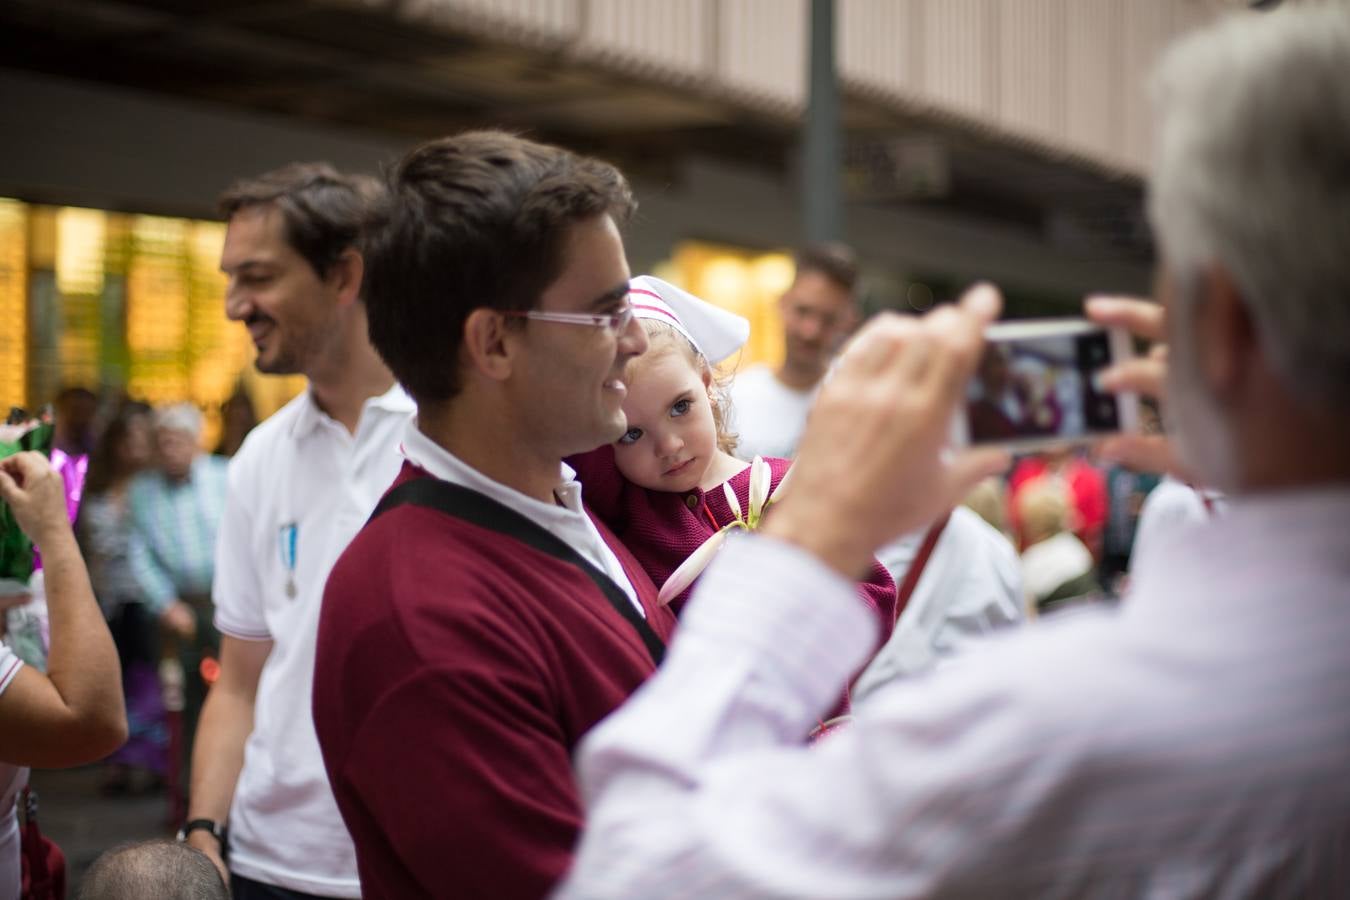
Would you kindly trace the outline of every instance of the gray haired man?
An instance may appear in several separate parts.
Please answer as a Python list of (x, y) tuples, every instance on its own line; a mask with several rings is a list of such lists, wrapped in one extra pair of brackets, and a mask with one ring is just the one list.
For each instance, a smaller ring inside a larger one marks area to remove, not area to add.
[(182, 403), (158, 409), (154, 415), (155, 465), (135, 477), (128, 489), (127, 504), (131, 526), (128, 549), (128, 563), (139, 585), (147, 608), (157, 615), (184, 671), (183, 746), (185, 767), (198, 715), (208, 687), (200, 670), (204, 659), (216, 657), (220, 640), (212, 623), (213, 609), (210, 598), (216, 538), (224, 508), (226, 491), (226, 462), (201, 450), (202, 415), (194, 405)]
[(1309, 2), (1222, 23), (1174, 48), (1161, 68), (1152, 208), (1162, 256), (1158, 285), (1164, 305), (1119, 299), (1090, 302), (1089, 316), (1168, 342), (1170, 363), (1143, 358), (1110, 374), (1111, 387), (1167, 393), (1177, 441), (1129, 439), (1102, 448), (1114, 457), (1178, 467), (1231, 498), (1225, 515), (1173, 533), (1166, 548), (1142, 561), (1120, 611), (1094, 610), (1011, 635), (956, 668), (882, 689), (857, 707), (854, 725), (810, 748), (800, 740), (873, 645), (873, 623), (852, 608), (849, 581), (875, 547), (951, 502), (997, 459), (941, 452), (949, 420), (979, 357), (981, 328), (998, 308), (987, 287), (917, 322), (882, 316), (860, 334), (819, 397), (794, 470), (794, 484), (760, 532), (728, 543), (688, 607), (664, 665), (635, 698), (590, 733), (576, 759), (589, 810), (566, 897), (1343, 897), (1350, 882), (1350, 567), (1350, 69), (1350, 8)]

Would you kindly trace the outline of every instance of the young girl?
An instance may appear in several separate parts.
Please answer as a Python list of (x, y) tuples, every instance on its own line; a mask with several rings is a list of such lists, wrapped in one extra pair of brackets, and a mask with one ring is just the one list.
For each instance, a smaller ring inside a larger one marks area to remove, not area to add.
[[(748, 335), (748, 322), (650, 275), (632, 278), (630, 296), (636, 318), (640, 318), (649, 338), (649, 350), (630, 364), (626, 380), (628, 392), (623, 405), (629, 429), (619, 441), (569, 460), (583, 484), (586, 504), (621, 538), (658, 586), (664, 585), (674, 571), (709, 538), (738, 517), (721, 485), (729, 485), (742, 512), (750, 511), (751, 466), (731, 455), (735, 440), (724, 430), (725, 402), (710, 366), (740, 348)], [(878, 562), (858, 588), (861, 599), (876, 612), (882, 633), (878, 647), (891, 635), (897, 613), (895, 583)], [(769, 458), (770, 494), (788, 472), (790, 460)], [(671, 602), (677, 614), (688, 596), (688, 588)]]

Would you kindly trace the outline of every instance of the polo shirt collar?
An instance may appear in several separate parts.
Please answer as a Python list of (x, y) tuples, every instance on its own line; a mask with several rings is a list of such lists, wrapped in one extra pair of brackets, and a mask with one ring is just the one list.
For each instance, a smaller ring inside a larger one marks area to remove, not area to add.
[[(291, 438), (300, 439), (308, 435), (322, 423), (333, 421), (330, 416), (319, 408), (313, 394), (312, 387), (307, 384), (298, 414), (293, 421), (291, 429)], [(370, 409), (377, 409), (383, 412), (407, 415), (415, 412), (415, 405), (412, 399), (396, 381), (390, 389), (382, 394), (367, 399), (363, 405), (363, 414)]]

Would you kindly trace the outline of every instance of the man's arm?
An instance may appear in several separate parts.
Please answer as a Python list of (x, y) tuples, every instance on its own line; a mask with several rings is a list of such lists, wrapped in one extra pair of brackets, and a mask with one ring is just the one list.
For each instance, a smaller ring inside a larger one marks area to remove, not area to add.
[[(243, 762), (244, 746), (253, 728), (254, 707), (260, 674), (274, 643), (269, 640), (246, 640), (222, 635), (219, 679), (208, 693), (200, 717), (193, 750), (189, 819), (206, 818), (225, 825)], [(206, 830), (194, 830), (186, 841), (207, 855), (229, 881), (219, 842)]]

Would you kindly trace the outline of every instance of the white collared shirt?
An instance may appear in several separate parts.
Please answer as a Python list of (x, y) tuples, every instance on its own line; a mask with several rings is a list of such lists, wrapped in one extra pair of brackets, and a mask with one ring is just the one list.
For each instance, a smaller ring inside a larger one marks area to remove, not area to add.
[(1131, 553), (1131, 570), (1135, 569), (1157, 549), (1167, 545), (1174, 530), (1207, 520), (1215, 514), (1221, 514), (1226, 506), (1226, 499), (1215, 491), (1198, 489), (1167, 475), (1144, 499), (1135, 529), (1134, 541)]
[(228, 496), (217, 544), (213, 593), (216, 625), (222, 633), (244, 640), (273, 640), (273, 646), (262, 671), (256, 695), (254, 721), (230, 814), (231, 870), (263, 883), (319, 896), (360, 897), (354, 850), (330, 789), (313, 726), (311, 700), (317, 628), (325, 582), (333, 564), (364, 523), (399, 471), (398, 441), (415, 405), (398, 385), (365, 402), (355, 435), (319, 409), (308, 389), (252, 431), (230, 463)]
[(820, 383), (805, 392), (785, 386), (768, 366), (757, 366), (738, 373), (728, 390), (731, 412), (729, 429), (738, 435), (737, 456), (747, 462), (755, 456), (789, 458), (795, 455), (809, 413), (819, 389)]
[(1350, 485), (1231, 502), (1228, 514), (1178, 533), (1145, 564), (1119, 611), (1090, 607), (999, 636), (959, 665), (885, 687), (858, 708), (852, 725), (810, 747), (801, 742), (871, 645), (875, 624), (853, 597), (853, 587), (795, 548), (753, 535), (731, 541), (697, 588), (663, 665), (638, 694), (588, 735), (577, 758), (588, 824), (562, 897), (586, 897), (1198, 897), (1340, 897), (1350, 883), (1350, 653)]
[(646, 614), (633, 586), (614, 552), (604, 540), (582, 504), (581, 487), (572, 469), (560, 461), (559, 483), (553, 488), (557, 504), (545, 503), (492, 479), (460, 460), (423, 433), (414, 419), (406, 425), (401, 450), (409, 461), (439, 479), (477, 491), (537, 523), (608, 575), (624, 592), (642, 616)]
[[(957, 506), (953, 511), (886, 645), (875, 656), (851, 687), (851, 698), (855, 706), (891, 680), (913, 676), (933, 666), (952, 662), (956, 657), (992, 633), (1024, 622), (1021, 572), (1016, 551), (1005, 536), (967, 507)], [(876, 556), (899, 585), (903, 583), (926, 536), (928, 528), (906, 535), (879, 550)]]

